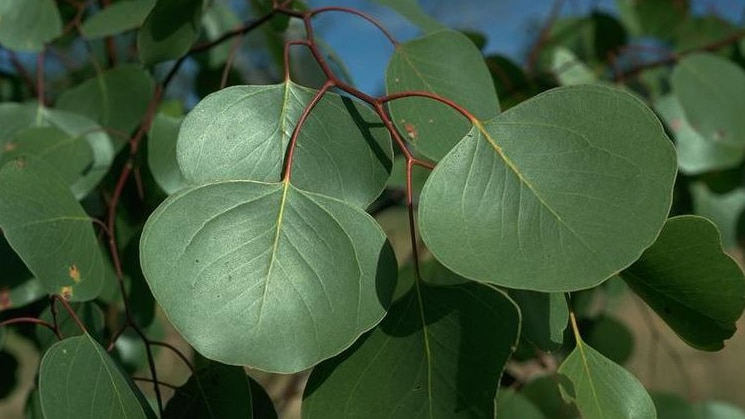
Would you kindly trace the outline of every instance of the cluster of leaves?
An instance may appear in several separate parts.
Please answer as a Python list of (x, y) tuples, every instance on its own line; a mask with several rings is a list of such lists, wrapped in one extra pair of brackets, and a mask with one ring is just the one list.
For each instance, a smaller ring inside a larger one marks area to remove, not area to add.
[[(307, 9), (301, 2), (254, 2), (255, 18), (242, 25), (232, 9), (219, 1), (145, 0), (100, 1), (6, 0), (0, 5), (0, 44), (13, 68), (0, 79), (0, 255), (2, 262), (0, 346), (10, 325), (34, 339), (43, 353), (37, 387), (27, 403), (29, 417), (276, 417), (266, 393), (241, 367), (285, 374), (313, 368), (303, 396), (303, 418), (399, 417), (646, 418), (668, 415), (715, 418), (739, 414), (726, 404), (688, 402), (678, 396), (650, 393), (620, 364), (627, 355), (606, 343), (600, 327), (622, 327), (609, 318), (590, 315), (581, 302), (614, 286), (626, 286), (658, 314), (683, 341), (706, 352), (723, 348), (745, 306), (745, 281), (739, 267), (724, 252), (716, 224), (692, 213), (710, 216), (722, 230), (726, 247), (736, 244), (737, 218), (745, 199), (741, 181), (745, 125), (739, 116), (745, 83), (739, 40), (743, 31), (713, 17), (692, 16), (682, 1), (619, 1), (620, 19), (602, 13), (551, 20), (542, 32), (525, 71), (502, 56), (485, 57), (468, 36), (446, 28), (420, 12), (415, 1), (384, 1), (421, 28), (422, 37), (400, 43), (377, 22), (359, 11), (337, 7)], [(315, 17), (338, 11), (378, 27), (396, 48), (386, 71), (386, 95), (372, 96), (358, 90), (343, 77), (343, 64), (313, 35)], [(267, 49), (279, 65), (276, 84), (224, 85), (241, 76), (232, 68), (237, 48), (226, 44), (254, 31), (264, 31)], [(154, 350), (172, 350), (191, 370), (192, 376), (166, 404), (161, 396)], [(166, 91), (188, 62), (198, 66), (209, 89), (193, 109)], [(561, 364), (537, 380), (504, 371), (507, 364), (549, 356)], [(195, 363), (162, 339), (156, 304), (199, 356)], [(44, 61), (73, 55), (82, 48), (89, 56), (51, 76)], [(317, 83), (295, 81), (298, 49), (306, 53)], [(134, 384), (132, 372), (146, 366), (155, 396), (150, 402)], [(659, 59), (637, 49), (639, 38), (657, 38)], [(383, 221), (392, 212), (405, 218), (396, 228)], [(36, 57), (36, 78), (25, 71), (27, 57)], [(131, 354), (132, 341), (144, 343), (140, 356)]]

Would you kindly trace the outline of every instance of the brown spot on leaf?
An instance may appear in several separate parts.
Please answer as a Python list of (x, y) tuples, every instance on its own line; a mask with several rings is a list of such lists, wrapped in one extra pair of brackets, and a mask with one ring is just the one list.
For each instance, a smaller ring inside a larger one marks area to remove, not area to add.
[(0, 311), (2, 311), (8, 309), (12, 307), (12, 302), (10, 298), (10, 293), (8, 289), (6, 288), (2, 288), (4, 289), (0, 289)]
[(670, 126), (672, 130), (677, 132), (678, 131), (681, 129), (682, 125), (682, 123), (680, 119), (676, 118), (670, 121)]
[(80, 272), (75, 264), (71, 264), (69, 268), (68, 273), (70, 277), (76, 284), (80, 282), (81, 278)]
[(25, 168), (26, 166), (26, 160), (24, 157), (20, 157), (16, 159), (15, 162), (18, 168)]
[(63, 299), (68, 300), (72, 297), (73, 293), (73, 288), (70, 286), (66, 286), (61, 288), (59, 293)]
[(404, 124), (404, 128), (406, 132), (410, 139), (415, 140), (418, 138), (418, 132), (415, 126), (409, 122), (405, 122)]
[(16, 143), (10, 141), (6, 143), (5, 143), (3, 147), (3, 149), (5, 152), (9, 152), (14, 151), (17, 147)]

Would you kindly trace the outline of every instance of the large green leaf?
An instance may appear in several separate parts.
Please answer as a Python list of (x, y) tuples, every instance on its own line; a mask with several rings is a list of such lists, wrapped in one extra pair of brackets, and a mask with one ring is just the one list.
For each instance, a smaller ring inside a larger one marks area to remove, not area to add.
[(83, 37), (87, 39), (95, 39), (119, 34), (123, 32), (137, 28), (143, 23), (155, 4), (157, 0), (130, 0), (113, 3), (84, 21), (80, 28), (80, 32)]
[(645, 251), (639, 260), (620, 274), (626, 283), (688, 344), (701, 350), (718, 350), (724, 347), (724, 340), (730, 338), (736, 330), (735, 323), (745, 309), (745, 279), (739, 267), (722, 249), (719, 235), (715, 226), (704, 218), (693, 216), (673, 217), (667, 222), (654, 245)]
[(745, 154), (744, 148), (714, 141), (706, 138), (692, 128), (685, 116), (677, 98), (673, 95), (668, 95), (655, 102), (655, 108), (671, 130), (675, 138), (678, 163), (681, 172), (692, 175), (715, 170), (735, 167), (742, 161)]
[(203, 0), (158, 0), (146, 19), (139, 31), (137, 40), (138, 54), (141, 61), (147, 68), (160, 62), (178, 58), (186, 54), (198, 37), (202, 13)]
[(585, 343), (575, 331), (577, 345), (562, 363), (558, 371), (569, 379), (570, 383), (562, 383), (562, 393), (566, 399), (573, 401), (579, 410), (582, 417), (591, 418), (616, 419), (653, 419), (657, 417), (654, 403), (640, 382), (629, 372), (622, 367), (616, 364)]
[(36, 52), (41, 51), (45, 44), (62, 35), (62, 20), (57, 6), (53, 0), (3, 0), (0, 4), (0, 45), (12, 50)]
[(396, 263), (382, 230), (370, 216), (359, 209), (334, 199), (300, 190), (288, 182), (266, 183), (236, 180), (211, 183), (184, 190), (170, 197), (155, 211), (146, 224), (141, 241), (141, 259), (143, 271), (156, 298), (176, 328), (204, 356), (228, 364), (244, 364), (263, 370), (281, 372), (300, 371), (341, 352), (365, 331), (375, 326), (382, 319), (391, 297)]
[(490, 418), (494, 416), (494, 399), (500, 374), (516, 343), (520, 320), (516, 305), (501, 292), (480, 284), (472, 283), (449, 287), (442, 287), (419, 283), (393, 304), (384, 321), (349, 351), (318, 366), (313, 370), (305, 391), (303, 406), (303, 418), (343, 419), (362, 418)]
[(80, 115), (64, 111), (40, 107), (31, 104), (27, 105), (13, 104), (9, 103), (0, 108), (0, 121), (7, 119), (12, 121), (4, 130), (0, 128), (0, 165), (21, 156), (34, 159), (39, 158), (45, 161), (58, 174), (58, 178), (68, 185), (76, 198), (81, 199), (97, 186), (108, 170), (114, 158), (114, 147), (110, 138), (99, 125)]
[(676, 66), (671, 77), (672, 91), (677, 97), (686, 116), (692, 127), (706, 138), (714, 142), (742, 147), (745, 143), (745, 121), (739, 110), (745, 108), (745, 95), (740, 94), (745, 88), (745, 73), (737, 64), (709, 53), (697, 53), (685, 56)]
[(136, 128), (142, 121), (154, 92), (154, 83), (150, 75), (142, 69), (134, 65), (123, 65), (104, 72), (62, 93), (57, 102), (57, 108), (83, 115), (98, 122), (103, 126), (114, 131), (120, 145), (124, 143), (122, 137), (127, 138), (132, 130)]
[(521, 104), (493, 119), (475, 125), (459, 144), (439, 163), (428, 179), (420, 197), (419, 222), (422, 238), (436, 257), (448, 268), (465, 277), (509, 287), (547, 292), (576, 290), (595, 286), (635, 261), (654, 240), (665, 221), (669, 209), (676, 170), (674, 150), (655, 115), (639, 100), (624, 91), (604, 86), (586, 85), (554, 89)]
[(82, 419), (115, 418), (130, 419), (156, 417), (140, 392), (121, 371), (105, 350), (90, 336), (85, 334), (58, 342), (47, 351), (41, 362), (39, 374), (39, 391), (42, 410), (46, 419), (59, 419), (77, 418)]
[(89, 218), (67, 188), (55, 178), (55, 174), (37, 164), (20, 160), (6, 163), (0, 171), (0, 225), (9, 244), (18, 254), (35, 277), (39, 279), (49, 293), (57, 293), (72, 301), (84, 301), (97, 297), (103, 285), (104, 262)]
[(210, 363), (206, 366), (199, 369), (189, 379), (175, 394), (166, 407), (163, 418), (168, 419), (185, 419), (192, 418), (215, 419), (276, 419), (277, 415), (270, 398), (257, 382), (248, 376), (242, 367), (224, 365), (216, 363)]
[[(464, 34), (453, 31), (441, 31), (398, 45), (386, 71), (386, 87), (388, 94), (410, 91), (424, 91), (436, 94), (451, 100), (481, 119), (488, 119), (500, 113), (499, 104), (491, 77), (480, 51)], [(419, 97), (397, 99), (389, 104), (391, 115), (400, 132), (404, 133), (408, 141), (423, 155), (434, 160), (440, 160), (468, 131), (471, 125), (465, 117), (448, 106), (431, 99)]]
[[(288, 142), (299, 118), (315, 94), (313, 90), (287, 82), (283, 84), (268, 86), (235, 86), (214, 93), (203, 100), (189, 113), (183, 122), (177, 145), (178, 162), (187, 181), (199, 183), (217, 180), (236, 179), (276, 182), (280, 180)], [(316, 192), (364, 207), (375, 199), (386, 185), (392, 165), (392, 148), (390, 138), (378, 117), (369, 108), (334, 93), (326, 93), (313, 110), (300, 132), (293, 160), (293, 184), (307, 191)]]

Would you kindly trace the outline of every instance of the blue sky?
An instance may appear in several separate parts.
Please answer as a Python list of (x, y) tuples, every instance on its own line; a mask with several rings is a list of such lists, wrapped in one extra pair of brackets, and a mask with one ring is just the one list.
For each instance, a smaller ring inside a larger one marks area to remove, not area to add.
[[(477, 30), (487, 36), (488, 42), (485, 48), (487, 53), (499, 53), (521, 62), (530, 43), (541, 24), (545, 21), (550, 13), (554, 0), (420, 0), (420, 4), (431, 16), (453, 28)], [(317, 33), (341, 56), (359, 88), (368, 93), (377, 94), (382, 91), (385, 68), (393, 49), (384, 37), (372, 26), (361, 19), (334, 13), (318, 19)], [(308, 0), (310, 7), (331, 6), (343, 6), (362, 10), (380, 20), (400, 40), (406, 40), (418, 35), (417, 29), (391, 9), (381, 6), (370, 0)], [(719, 14), (737, 21), (743, 15), (744, 0), (695, 0), (691, 2), (695, 11), (702, 13), (713, 10)], [(580, 15), (589, 13), (594, 7), (615, 14), (615, 0), (566, 0), (562, 8), (562, 15)]]

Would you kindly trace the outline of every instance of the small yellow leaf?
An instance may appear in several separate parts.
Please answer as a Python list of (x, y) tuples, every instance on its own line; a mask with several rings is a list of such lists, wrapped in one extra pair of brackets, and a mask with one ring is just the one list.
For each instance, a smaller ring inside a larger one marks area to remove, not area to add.
[(69, 266), (69, 275), (70, 277), (76, 284), (80, 282), (81, 279), (80, 272), (75, 264)]

